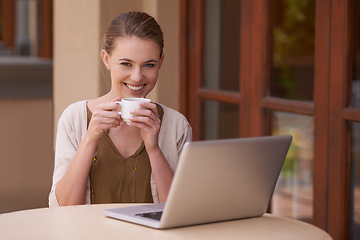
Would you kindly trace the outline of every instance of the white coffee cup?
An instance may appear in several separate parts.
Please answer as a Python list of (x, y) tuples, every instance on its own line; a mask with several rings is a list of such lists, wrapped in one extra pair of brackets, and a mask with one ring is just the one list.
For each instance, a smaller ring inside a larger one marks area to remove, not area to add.
[(116, 103), (120, 105), (122, 111), (118, 112), (121, 116), (121, 117), (128, 125), (132, 125), (130, 123), (130, 118), (132, 115), (130, 112), (136, 109), (138, 109), (142, 108), (140, 105), (141, 102), (151, 102), (151, 100), (150, 99), (142, 98), (124, 98), (120, 101), (116, 101)]

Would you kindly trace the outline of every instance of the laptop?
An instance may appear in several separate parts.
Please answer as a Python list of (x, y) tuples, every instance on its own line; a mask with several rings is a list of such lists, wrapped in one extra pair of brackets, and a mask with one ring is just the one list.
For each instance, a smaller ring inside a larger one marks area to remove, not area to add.
[(164, 229), (231, 220), (262, 216), (267, 210), (278, 178), (292, 139), (289, 135), (217, 140), (187, 142), (183, 147), (170, 189), (166, 203), (138, 205), (128, 207), (107, 209), (103, 211), (105, 216), (116, 219), (134, 223), (157, 229)]

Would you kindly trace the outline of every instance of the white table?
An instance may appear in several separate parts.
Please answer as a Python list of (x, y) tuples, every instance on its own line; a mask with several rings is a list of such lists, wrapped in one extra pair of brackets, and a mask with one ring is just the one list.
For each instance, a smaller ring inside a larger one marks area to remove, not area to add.
[(125, 206), (129, 206), (129, 204), (104, 204), (100, 205), (88, 205), (38, 209), (21, 211), (3, 214), (0, 214), (0, 239), (34, 239), (39, 240), (44, 239), (48, 240), (53, 239), (75, 240), (107, 239), (105, 240), (118, 239), (189, 239), (273, 239), (279, 240), (284, 239), (288, 240), (305, 239), (309, 240), (332, 239), (327, 233), (313, 225), (287, 218), (279, 217), (270, 214), (266, 214), (262, 217), (192, 226), (165, 230), (157, 230), (105, 217), (103, 213), (103, 209)]

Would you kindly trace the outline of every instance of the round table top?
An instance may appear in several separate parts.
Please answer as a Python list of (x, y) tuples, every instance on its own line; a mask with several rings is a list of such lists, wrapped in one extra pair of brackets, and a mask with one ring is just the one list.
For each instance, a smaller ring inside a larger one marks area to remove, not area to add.
[(84, 239), (88, 240), (95, 239), (155, 239), (159, 240), (164, 239), (278, 239), (276, 240), (285, 239), (308, 239), (306, 240), (315, 239), (332, 239), (326, 232), (314, 226), (307, 223), (287, 218), (275, 216), (271, 214), (266, 214), (261, 217), (191, 226), (164, 230), (159, 230), (117, 220), (106, 217), (103, 213), (104, 209), (128, 206), (130, 204), (101, 204), (99, 205), (87, 205), (63, 207), (34, 209), (3, 214), (0, 214), (0, 239), (64, 239), (68, 240), (75, 239)]

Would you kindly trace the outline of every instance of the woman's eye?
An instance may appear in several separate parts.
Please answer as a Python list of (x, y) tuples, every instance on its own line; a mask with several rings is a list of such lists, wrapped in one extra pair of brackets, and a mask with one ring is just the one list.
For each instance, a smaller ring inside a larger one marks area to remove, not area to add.
[(154, 67), (156, 65), (152, 63), (148, 63), (148, 64), (143, 65), (146, 67)]
[(131, 66), (131, 63), (127, 62), (121, 62), (121, 65), (127, 66)]

